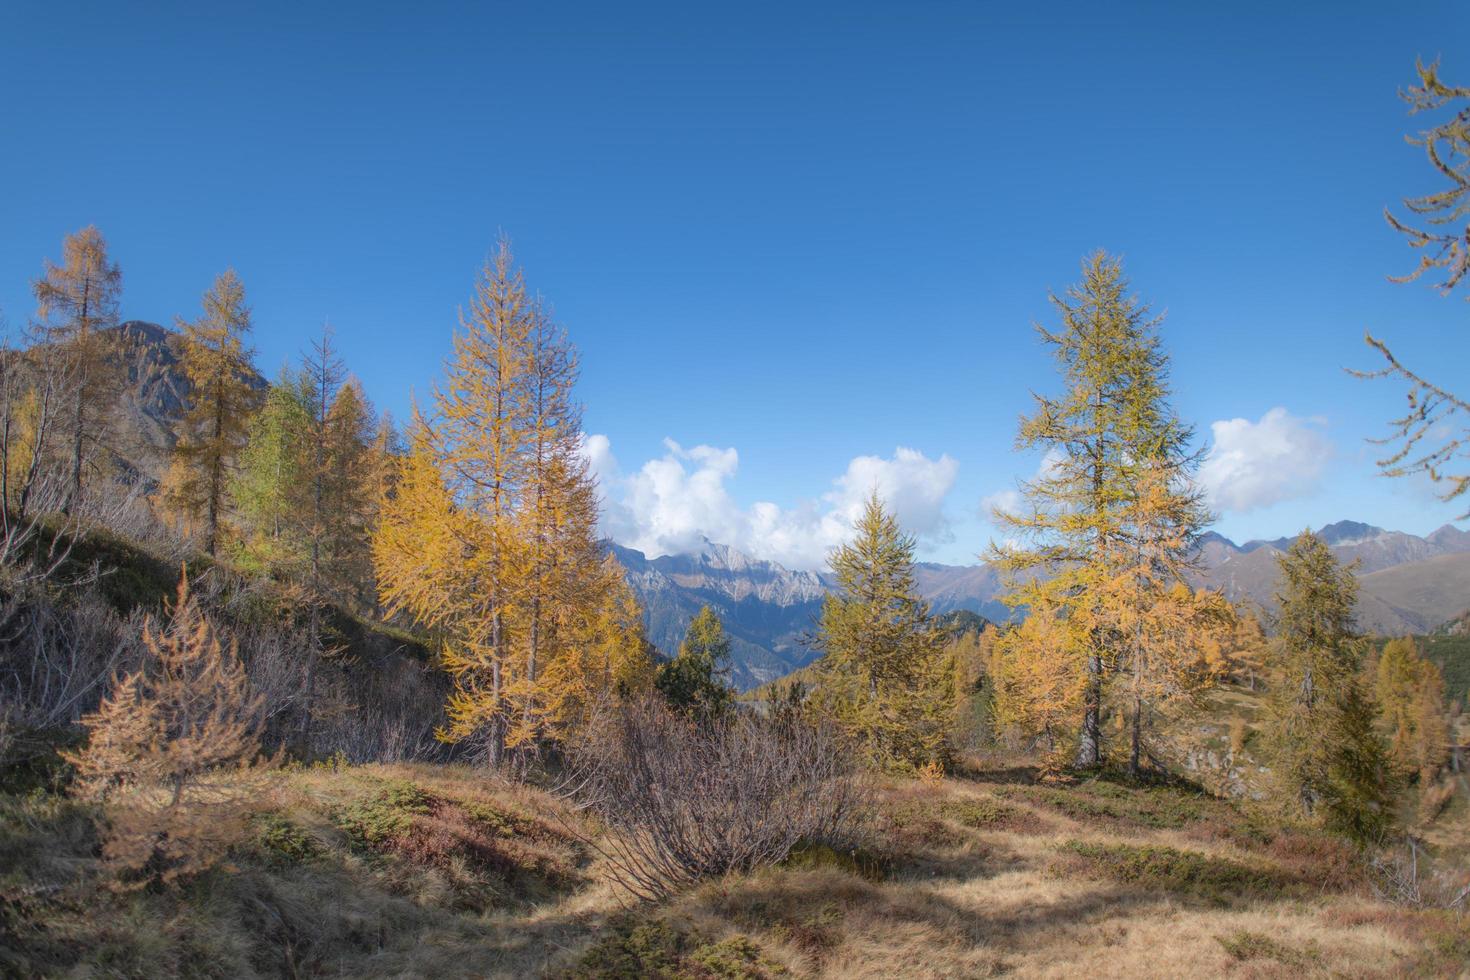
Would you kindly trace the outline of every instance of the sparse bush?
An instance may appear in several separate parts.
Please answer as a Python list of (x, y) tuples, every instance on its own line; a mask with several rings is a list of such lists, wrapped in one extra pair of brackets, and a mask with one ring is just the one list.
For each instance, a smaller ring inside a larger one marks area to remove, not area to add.
[(1246, 745), (1250, 735), (1250, 730), (1246, 719), (1239, 715), (1230, 718), (1229, 736), (1231, 759), (1235, 760), (1240, 756)]
[(1417, 909), (1465, 910), (1470, 904), (1470, 874), (1460, 868), (1435, 869), (1415, 838), (1407, 837), (1402, 848), (1385, 848), (1368, 859), (1369, 877), (1378, 896), (1388, 902)]
[(801, 841), (847, 846), (854, 840), (865, 804), (865, 790), (848, 755), (829, 731), (801, 721), (775, 722), (750, 712), (734, 711), (702, 723), (691, 722), (652, 697), (607, 706), (572, 750), (567, 791), (584, 806), (592, 807), (613, 831), (604, 841), (588, 841), (607, 857), (615, 882), (635, 897), (656, 900), (699, 878), (778, 863)]

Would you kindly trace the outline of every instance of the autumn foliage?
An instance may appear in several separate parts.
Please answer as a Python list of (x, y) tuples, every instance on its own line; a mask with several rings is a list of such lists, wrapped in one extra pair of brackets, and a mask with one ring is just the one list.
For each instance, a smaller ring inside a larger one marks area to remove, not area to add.
[(641, 616), (616, 561), (605, 555), (596, 534), (596, 486), (581, 452), (581, 411), (571, 392), (578, 373), (575, 350), (528, 291), (504, 241), (481, 275), (470, 309), (462, 318), (444, 383), (434, 390), (432, 410), (416, 416), (391, 495), (385, 500), (372, 548), (382, 602), (389, 610), (410, 616), (436, 638), (440, 661), (454, 681), (443, 740), (483, 739), (489, 761), (498, 765), (506, 748), (533, 748), (579, 721), (599, 693), (645, 674)]
[(117, 680), (97, 710), (82, 720), (89, 736), (85, 748), (66, 756), (77, 772), (76, 793), (104, 805), (106, 821), (102, 856), (124, 882), (166, 881), (197, 872), (217, 861), (240, 832), (246, 803), (253, 794), (260, 769), (259, 702), (251, 693), (233, 641), (225, 646), (181, 578), (169, 623), (161, 628), (151, 619), (144, 625), (143, 642), (149, 657), (141, 668)]

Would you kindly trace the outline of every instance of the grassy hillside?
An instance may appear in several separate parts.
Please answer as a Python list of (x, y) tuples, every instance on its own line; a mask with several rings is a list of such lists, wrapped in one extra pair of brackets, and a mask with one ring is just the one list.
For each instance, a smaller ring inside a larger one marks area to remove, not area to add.
[(116, 893), (98, 886), (93, 810), (50, 794), (0, 798), (0, 966), (6, 975), (213, 976), (771, 977), (1288, 975), (1451, 976), (1470, 958), (1470, 921), (1387, 905), (1372, 898), (1351, 851), (1330, 839), (1265, 819), (1189, 785), (1137, 787), (1106, 779), (1038, 784), (1027, 769), (971, 773), (935, 784), (880, 782), (869, 850), (852, 855), (804, 852), (780, 868), (708, 882), (658, 907), (625, 908), (602, 878), (597, 853), (578, 838), (598, 831), (542, 791), (503, 786), (465, 768), (420, 765), (297, 769), (280, 773), (254, 807), (251, 836), (237, 847), (230, 864), (175, 890)]

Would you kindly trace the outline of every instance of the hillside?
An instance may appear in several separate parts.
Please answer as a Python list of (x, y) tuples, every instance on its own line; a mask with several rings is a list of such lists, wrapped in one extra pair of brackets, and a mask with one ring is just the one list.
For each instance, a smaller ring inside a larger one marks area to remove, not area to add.
[(1361, 577), (1362, 592), (1392, 609), (1414, 627), (1411, 632), (1429, 632), (1450, 620), (1470, 606), (1470, 552), (1443, 555), (1370, 573)]
[(603, 880), (595, 827), (543, 790), (505, 786), (459, 766), (318, 767), (278, 773), (250, 809), (250, 824), (229, 865), (171, 890), (118, 892), (96, 887), (95, 810), (48, 794), (0, 797), (0, 971), (10, 975), (214, 976), (655, 977), (703, 980), (720, 977), (886, 978), (901, 975), (954, 976), (1454, 976), (1470, 956), (1470, 920), (1385, 904), (1373, 898), (1350, 849), (1313, 832), (1280, 824), (1186, 784), (1134, 787), (1107, 778), (1039, 784), (1028, 770), (976, 771), (935, 784), (879, 781), (869, 847), (851, 856), (811, 851), (769, 870), (710, 881), (660, 905), (626, 909)]

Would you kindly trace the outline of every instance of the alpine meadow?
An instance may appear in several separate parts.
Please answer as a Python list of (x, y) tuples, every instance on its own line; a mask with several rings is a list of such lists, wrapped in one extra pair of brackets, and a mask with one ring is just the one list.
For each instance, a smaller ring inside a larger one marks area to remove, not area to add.
[(717, 7), (275, 4), (190, 11), (84, 5), (68, 11), (23, 0), (0, 14), (0, 328), (0, 976), (30, 977), (948, 978), (953, 977), (1470, 977), (1470, 332), (1470, 8), (1438, 0), (1408, 13), (1366, 4), (1206, 8), (888, 4)]

